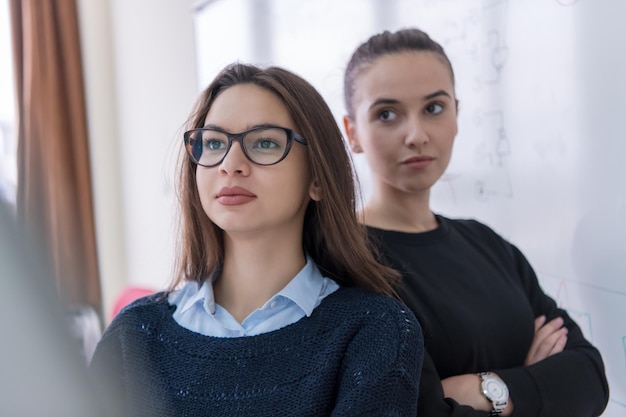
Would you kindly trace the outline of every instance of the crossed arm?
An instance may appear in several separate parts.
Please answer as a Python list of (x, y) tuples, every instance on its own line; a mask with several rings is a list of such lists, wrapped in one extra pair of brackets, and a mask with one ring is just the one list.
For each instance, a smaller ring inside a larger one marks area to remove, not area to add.
[[(535, 331), (533, 340), (523, 365), (528, 366), (538, 362), (552, 355), (563, 351), (567, 341), (567, 335), (568, 331), (564, 324), (563, 318), (557, 317), (546, 323), (546, 316), (539, 316), (535, 321)], [(481, 380), (477, 374), (464, 374), (446, 378), (441, 381), (445, 397), (452, 398), (460, 404), (471, 406), (473, 409), (489, 412), (492, 408), (492, 404), (481, 394), (480, 388)], [(509, 402), (507, 407), (501, 415), (504, 416), (510, 416), (514, 409), (513, 401), (509, 397)]]

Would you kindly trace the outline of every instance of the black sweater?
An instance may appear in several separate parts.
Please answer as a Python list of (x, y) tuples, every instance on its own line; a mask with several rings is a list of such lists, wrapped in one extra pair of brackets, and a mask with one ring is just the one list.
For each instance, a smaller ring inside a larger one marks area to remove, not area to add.
[[(485, 225), (473, 220), (453, 220), (438, 216), (439, 228), (423, 233), (407, 233), (368, 228), (372, 239), (378, 245), (383, 260), (404, 273), (399, 288), (400, 295), (420, 321), (424, 330), (426, 351), (420, 387), (418, 415), (422, 417), (463, 416), (484, 416), (488, 414), (460, 404), (449, 398), (444, 398), (440, 380), (450, 376), (493, 370), (507, 383), (514, 406), (514, 416), (587, 417), (600, 415), (608, 400), (608, 387), (602, 359), (598, 351), (586, 340), (577, 324), (542, 291), (532, 268), (519, 250)], [(569, 331), (567, 344), (564, 351), (526, 368), (523, 363), (534, 336), (534, 318), (545, 314), (548, 320), (562, 316)]]
[(324, 299), (311, 315), (281, 329), (256, 336), (229, 338), (204, 336), (181, 327), (172, 317), (174, 309), (161, 294), (140, 299), (118, 315), (105, 332), (92, 359), (90, 370), (101, 385), (103, 396), (112, 407), (111, 415), (146, 416), (255, 416), (414, 416), (417, 409), (417, 390), (424, 350), (422, 332), (413, 314), (397, 300), (368, 291), (350, 288), (341, 288)]

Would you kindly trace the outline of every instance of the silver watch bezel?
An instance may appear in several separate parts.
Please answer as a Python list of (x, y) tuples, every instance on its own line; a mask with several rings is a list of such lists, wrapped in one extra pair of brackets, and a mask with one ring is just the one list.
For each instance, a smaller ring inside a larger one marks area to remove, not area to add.
[(482, 372), (478, 374), (481, 378), (481, 392), (492, 404), (492, 415), (499, 415), (505, 410), (508, 404), (509, 392), (506, 384), (499, 376), (486, 372)]

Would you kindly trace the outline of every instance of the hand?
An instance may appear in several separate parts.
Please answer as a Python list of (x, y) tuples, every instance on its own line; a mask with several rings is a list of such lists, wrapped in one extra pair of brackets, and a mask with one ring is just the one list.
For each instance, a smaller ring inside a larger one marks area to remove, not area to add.
[(567, 335), (568, 329), (563, 326), (564, 322), (563, 318), (558, 317), (545, 324), (546, 316), (540, 316), (535, 319), (535, 331), (534, 338), (524, 363), (524, 365), (528, 366), (538, 362), (556, 353), (562, 352), (567, 342)]
[(492, 405), (481, 392), (481, 378), (476, 374), (463, 374), (446, 378), (441, 381), (445, 397), (452, 398), (460, 404), (470, 406), (476, 410), (487, 411), (492, 411)]
[[(445, 397), (454, 399), (460, 404), (468, 406), (480, 411), (491, 412), (493, 407), (491, 403), (481, 392), (481, 378), (476, 374), (464, 374), (446, 378), (441, 381)], [(508, 405), (500, 416), (508, 416), (512, 413), (514, 408), (511, 397), (509, 397)]]

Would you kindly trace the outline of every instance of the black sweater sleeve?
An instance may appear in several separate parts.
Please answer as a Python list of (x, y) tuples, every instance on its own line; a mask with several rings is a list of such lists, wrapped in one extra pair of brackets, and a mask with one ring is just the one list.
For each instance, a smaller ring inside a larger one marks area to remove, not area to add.
[(508, 385), (515, 409), (513, 416), (587, 417), (600, 415), (607, 403), (609, 392), (602, 359), (599, 351), (586, 340), (580, 328), (565, 311), (557, 307), (555, 301), (544, 293), (540, 287), (536, 275), (527, 260), (515, 246), (510, 245), (510, 251), (536, 317), (544, 314), (548, 321), (558, 316), (562, 317), (568, 330), (567, 343), (563, 351), (530, 366), (510, 369), (500, 369), (494, 370)]
[(420, 382), (418, 402), (418, 417), (486, 417), (490, 413), (476, 410), (470, 406), (461, 405), (452, 399), (444, 397), (441, 379), (431, 358), (426, 350), (425, 355)]

